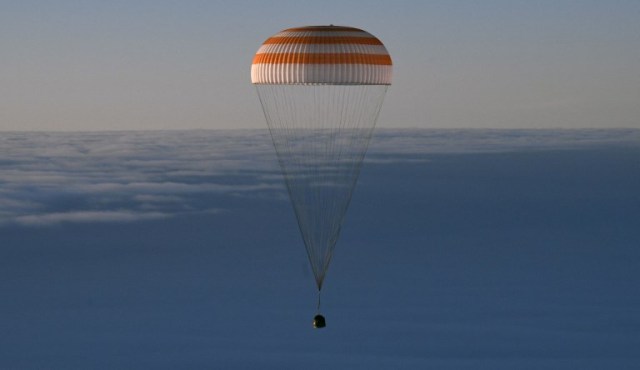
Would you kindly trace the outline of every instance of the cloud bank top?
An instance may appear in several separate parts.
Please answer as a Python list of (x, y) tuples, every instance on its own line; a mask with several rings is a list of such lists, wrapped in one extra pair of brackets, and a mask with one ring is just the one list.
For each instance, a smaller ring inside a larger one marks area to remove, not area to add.
[[(226, 211), (224, 197), (250, 197), (288, 200), (268, 131), (264, 130), (192, 130), (188, 131), (79, 132), (71, 133), (5, 132), (0, 137), (0, 228), (15, 225), (31, 227), (67, 223), (128, 222), (175, 218), (187, 215), (220, 213)], [(376, 131), (366, 159), (367, 163), (392, 163), (396, 161), (428, 161), (429, 154), (501, 152), (531, 150), (569, 149), (597, 145), (640, 145), (640, 130), (387, 130)]]

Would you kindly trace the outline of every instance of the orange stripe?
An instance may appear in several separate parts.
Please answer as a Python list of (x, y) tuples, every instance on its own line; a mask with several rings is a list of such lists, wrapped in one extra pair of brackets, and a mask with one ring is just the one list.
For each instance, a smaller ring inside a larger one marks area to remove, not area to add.
[(265, 63), (280, 64), (360, 64), (383, 65), (393, 65), (389, 55), (351, 53), (337, 54), (327, 53), (323, 54), (305, 53), (265, 53), (255, 55), (253, 64)]
[(311, 36), (307, 37), (272, 37), (266, 40), (263, 44), (354, 44), (377, 45), (383, 45), (381, 41), (373, 37), (328, 37)]

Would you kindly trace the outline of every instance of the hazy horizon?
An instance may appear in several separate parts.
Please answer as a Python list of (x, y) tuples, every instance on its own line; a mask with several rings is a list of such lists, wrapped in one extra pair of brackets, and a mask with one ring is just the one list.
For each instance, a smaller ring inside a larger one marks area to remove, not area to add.
[[(411, 126), (402, 127), (375, 127), (373, 137), (378, 133), (388, 131), (410, 131), (414, 130), (431, 131), (496, 131), (533, 132), (576, 132), (603, 131), (614, 132), (621, 131), (640, 132), (640, 128), (630, 127), (589, 127), (567, 128), (556, 127), (542, 128), (529, 128), (525, 127), (519, 128), (503, 128), (481, 127), (436, 127), (432, 128), (428, 127)], [(225, 128), (221, 127), (218, 128), (162, 128), (140, 129), (84, 129), (74, 130), (70, 129), (36, 130), (4, 130), (0, 129), (2, 133), (84, 133), (89, 133), (148, 132), (165, 132), (214, 131), (268, 131), (267, 127), (226, 128)]]

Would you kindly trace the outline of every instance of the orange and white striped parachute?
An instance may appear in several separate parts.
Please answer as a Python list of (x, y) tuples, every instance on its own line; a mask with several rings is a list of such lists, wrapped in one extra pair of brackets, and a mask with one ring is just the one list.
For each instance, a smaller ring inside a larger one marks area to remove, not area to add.
[(368, 32), (356, 28), (335, 26), (309, 26), (286, 29), (267, 39), (259, 49), (254, 58), (251, 71), (252, 84), (324, 84), (391, 85), (392, 60), (383, 43)]
[(318, 302), (325, 277), (361, 167), (387, 88), (391, 84), (392, 66), (391, 57), (380, 40), (365, 31), (356, 28), (332, 26), (312, 26), (286, 29), (267, 39), (256, 53), (251, 69), (251, 79), (258, 93), (313, 272), (318, 290)]

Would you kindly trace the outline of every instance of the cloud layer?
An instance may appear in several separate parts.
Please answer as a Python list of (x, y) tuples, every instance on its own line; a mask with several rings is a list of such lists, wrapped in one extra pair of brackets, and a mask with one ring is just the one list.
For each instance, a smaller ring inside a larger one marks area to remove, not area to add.
[[(267, 130), (207, 131), (190, 131), (38, 133), (8, 132), (0, 135), (0, 225), (42, 226), (62, 223), (115, 222), (129, 222), (178, 217), (182, 215), (217, 212), (223, 210), (222, 201), (201, 202), (202, 195), (223, 198), (229, 196), (286, 198), (282, 179)], [(373, 140), (366, 161), (384, 163), (399, 161), (428, 161), (428, 154), (447, 153), (472, 153), (551, 149), (568, 149), (595, 145), (622, 144), (637, 145), (640, 141), (640, 130), (377, 130)]]
[(57, 133), (3, 133), (0, 139), (0, 184), (0, 225), (17, 224), (30, 226), (56, 224), (66, 222), (126, 222), (175, 217), (182, 215), (214, 211), (209, 206), (197, 200), (199, 194), (251, 196), (259, 192), (274, 193), (283, 192), (282, 179), (277, 176), (277, 166), (267, 134), (261, 131), (169, 131), (163, 132)]
[(637, 132), (380, 130), (373, 141), (322, 292), (322, 311), (329, 328), (320, 332), (310, 328), (318, 297), (308, 260), (267, 132), (146, 132), (0, 135), (0, 344), (0, 369), (190, 368), (201, 369), (502, 369), (640, 369), (640, 297), (636, 292), (640, 282), (639, 172), (640, 144)]

